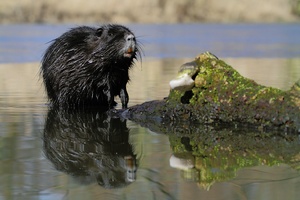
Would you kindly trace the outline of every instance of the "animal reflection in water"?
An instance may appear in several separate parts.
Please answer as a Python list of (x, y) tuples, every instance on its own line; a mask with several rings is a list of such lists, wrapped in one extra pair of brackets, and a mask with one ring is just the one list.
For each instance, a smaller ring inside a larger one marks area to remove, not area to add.
[(136, 180), (136, 156), (133, 152), (132, 146), (128, 143), (129, 135), (129, 130), (126, 125), (126, 121), (119, 118), (114, 118), (109, 116), (104, 112), (98, 111), (86, 111), (82, 112), (78, 111), (74, 112), (50, 109), (46, 120), (44, 132), (44, 151), (46, 156), (54, 165), (56, 169), (71, 175), (77, 180), (84, 184), (88, 184), (96, 182), (105, 188), (116, 188), (125, 186)]

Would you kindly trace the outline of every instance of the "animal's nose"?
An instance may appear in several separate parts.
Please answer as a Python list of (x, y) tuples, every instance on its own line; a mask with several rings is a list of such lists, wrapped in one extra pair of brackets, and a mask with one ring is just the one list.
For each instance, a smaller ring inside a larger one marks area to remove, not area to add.
[(135, 36), (131, 34), (126, 37), (126, 41), (129, 41), (127, 42), (132, 41), (130, 42), (134, 41), (135, 41)]

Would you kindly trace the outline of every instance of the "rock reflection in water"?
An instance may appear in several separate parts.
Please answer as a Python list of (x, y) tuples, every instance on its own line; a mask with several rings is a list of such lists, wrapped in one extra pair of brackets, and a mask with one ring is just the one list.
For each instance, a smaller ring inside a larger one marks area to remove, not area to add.
[[(292, 177), (300, 177), (300, 149), (299, 144), (300, 142), (298, 134), (290, 134), (282, 132), (266, 132), (248, 129), (221, 126), (221, 125), (212, 126), (196, 124), (186, 122), (186, 124), (174, 123), (163, 124), (161, 123), (151, 123), (143, 125), (158, 133), (163, 133), (168, 135), (173, 154), (170, 158), (169, 162), (171, 167), (181, 170), (183, 178), (189, 181), (197, 182), (200, 187), (208, 190), (213, 184), (221, 182), (240, 179), (238, 175), (245, 167), (253, 170), (262, 168), (259, 166), (267, 166), (271, 168), (263, 168), (268, 175), (268, 171), (281, 170), (284, 163), (287, 174), (282, 176), (282, 179), (274, 180), (271, 172), (269, 178), (263, 180), (266, 182), (281, 181), (290, 178), (292, 173)], [(248, 183), (258, 182), (249, 180)]]
[(136, 155), (134, 155), (132, 147), (128, 142), (129, 136), (129, 130), (126, 125), (126, 120), (115, 117), (108, 116), (106, 112), (89, 110), (87, 111), (64, 111), (53, 108), (49, 110), (45, 125), (44, 134), (44, 151), (46, 156), (54, 165), (57, 170), (62, 171), (73, 176), (78, 181), (83, 184), (89, 184), (96, 182), (105, 188), (116, 188), (125, 186), (136, 180), (136, 172), (137, 168), (136, 161)]

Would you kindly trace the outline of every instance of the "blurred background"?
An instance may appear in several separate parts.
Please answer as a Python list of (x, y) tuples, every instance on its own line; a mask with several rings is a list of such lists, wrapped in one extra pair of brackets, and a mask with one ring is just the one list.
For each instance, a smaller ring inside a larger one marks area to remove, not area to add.
[[(168, 136), (153, 132), (128, 120), (127, 127), (130, 132), (129, 141), (138, 159), (137, 180), (127, 187), (116, 190), (108, 190), (99, 186), (96, 182), (83, 184), (71, 175), (56, 169), (53, 163), (45, 157), (43, 137), (48, 110), (47, 99), (39, 72), (41, 59), (50, 42), (74, 26), (83, 25), (97, 26), (106, 23), (119, 23), (129, 27), (136, 35), (139, 42), (141, 42), (144, 54), (142, 61), (137, 61), (130, 73), (131, 80), (127, 87), (130, 97), (129, 106), (166, 97), (169, 93), (169, 81), (176, 77), (179, 68), (183, 63), (191, 61), (200, 53), (210, 51), (233, 67), (244, 76), (252, 79), (261, 84), (287, 90), (300, 78), (300, 0), (121, 0), (0, 0), (0, 199), (145, 199), (296, 199), (300, 197), (300, 173), (287, 166), (275, 172), (272, 168), (247, 170), (241, 173), (250, 178), (238, 178), (232, 183), (224, 180), (217, 183), (208, 191), (200, 187), (195, 178), (181, 170), (170, 167), (169, 160), (172, 153)], [(279, 174), (283, 178), (274, 179), (274, 174)], [(84, 145), (89, 145), (90, 141), (84, 141)], [(75, 141), (74, 146), (82, 146)], [(211, 170), (217, 172), (220, 167)], [(255, 176), (254, 172), (262, 172)], [(72, 127), (65, 129), (73, 131)]]
[(2, 0), (0, 3), (0, 23), (96, 23), (110, 22), (127, 23), (184, 23), (207, 22), (222, 22), (226, 23), (243, 22), (299, 22), (300, 10), (300, 0), (227, 0), (225, 1), (215, 0), (128, 0), (119, 1), (119, 0), (102, 1), (96, 0), (38, 0)]

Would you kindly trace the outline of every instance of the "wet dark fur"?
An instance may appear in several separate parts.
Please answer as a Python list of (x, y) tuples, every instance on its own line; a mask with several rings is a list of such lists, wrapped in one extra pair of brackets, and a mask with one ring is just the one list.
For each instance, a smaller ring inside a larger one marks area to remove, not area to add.
[[(140, 51), (134, 35), (128, 28), (120, 25), (105, 25), (99, 28), (94, 28), (85, 26), (74, 28), (64, 34), (55, 40), (47, 50), (43, 58), (42, 63), (41, 72), (46, 89), (48, 97), (51, 103), (59, 107), (70, 108), (92, 106), (100, 106), (110, 108), (115, 107), (114, 96), (120, 96), (123, 108), (127, 107), (129, 97), (126, 89), (126, 85), (129, 80), (128, 70), (132, 65), (137, 56), (140, 56)], [(132, 52), (129, 51), (132, 47)]]

